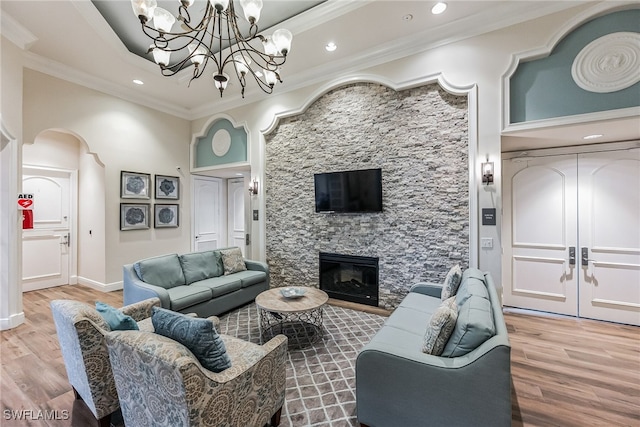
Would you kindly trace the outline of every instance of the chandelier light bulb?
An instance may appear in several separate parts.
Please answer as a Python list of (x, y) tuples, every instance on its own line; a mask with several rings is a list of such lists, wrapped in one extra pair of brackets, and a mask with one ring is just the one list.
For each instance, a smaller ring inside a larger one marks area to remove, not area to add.
[(272, 87), (276, 84), (277, 80), (277, 77), (275, 72), (268, 70), (263, 70), (264, 75), (266, 83), (270, 86)]
[(195, 0), (181, 0), (181, 2), (185, 7), (189, 7), (193, 4)]
[(131, 0), (133, 11), (135, 16), (139, 18), (141, 22), (145, 23), (152, 20), (154, 16), (154, 12), (157, 5), (157, 0)]
[(205, 58), (206, 52), (205, 48), (194, 43), (188, 45), (188, 49), (191, 55), (191, 61), (197, 66), (201, 64), (204, 60)]
[(175, 22), (175, 18), (170, 12), (165, 9), (156, 6), (154, 13), (154, 26), (159, 32), (167, 33), (171, 32), (172, 27)]
[(171, 52), (161, 49), (158, 48), (153, 45), (152, 44), (148, 50), (152, 52), (154, 60), (157, 64), (162, 66), (166, 66), (169, 64), (170, 58), (170, 54)]
[(272, 38), (273, 43), (275, 44), (276, 50), (286, 57), (291, 48), (292, 38), (293, 36), (291, 32), (285, 29), (278, 29), (273, 33)]
[(240, 74), (244, 75), (245, 74), (249, 71), (249, 65), (251, 64), (251, 60), (248, 58), (244, 58), (241, 54), (237, 54), (234, 58), (236, 68)]
[(218, 13), (220, 13), (228, 9), (229, 4), (229, 0), (208, 0)]
[(240, 0), (241, 7), (242, 7), (244, 12), (245, 18), (249, 23), (253, 24), (257, 23), (260, 17), (261, 10), (263, 6), (263, 0)]

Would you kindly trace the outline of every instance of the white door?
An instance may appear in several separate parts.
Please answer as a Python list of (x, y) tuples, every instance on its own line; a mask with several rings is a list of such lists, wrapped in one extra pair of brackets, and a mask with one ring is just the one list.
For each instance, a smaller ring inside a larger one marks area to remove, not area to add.
[(503, 281), (503, 299), (505, 305), (572, 315), (578, 315), (578, 268), (569, 259), (570, 246), (575, 249), (577, 236), (576, 169), (576, 155), (548, 158), (544, 157), (523, 161), (504, 161), (504, 174), (503, 209), (504, 223), (511, 225), (504, 229), (503, 243), (506, 276)]
[(22, 269), (23, 274), (22, 281), (23, 291), (27, 291), (68, 284), (70, 267), (70, 248), (71, 214), (72, 210), (71, 197), (72, 171), (65, 171), (23, 167), (23, 193), (29, 193), (34, 195), (34, 228), (30, 230), (23, 230)]
[(244, 257), (246, 244), (245, 237), (245, 198), (246, 192), (243, 178), (233, 179), (228, 181), (228, 241), (229, 246), (236, 246), (240, 248)]
[(505, 270), (503, 298), (505, 305), (631, 324), (640, 326), (640, 149), (545, 157), (520, 162), (512, 160), (504, 163), (504, 223), (511, 225), (504, 230)]
[(579, 307), (581, 316), (637, 325), (640, 325), (640, 149), (579, 155), (578, 166), (579, 231), (581, 254), (583, 247), (586, 254), (581, 263), (581, 277)]
[(194, 192), (193, 196), (194, 234), (194, 251), (212, 250), (217, 248), (226, 246), (226, 234), (221, 233), (222, 210), (222, 180), (217, 178), (201, 177), (193, 177), (193, 184)]

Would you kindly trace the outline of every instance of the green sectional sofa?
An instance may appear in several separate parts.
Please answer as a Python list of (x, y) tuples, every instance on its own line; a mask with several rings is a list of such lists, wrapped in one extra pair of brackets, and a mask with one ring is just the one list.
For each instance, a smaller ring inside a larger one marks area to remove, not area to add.
[(430, 283), (415, 284), (396, 310), (392, 313), (383, 326), (359, 354), (356, 361), (356, 396), (357, 418), (362, 426), (476, 426), (507, 427), (511, 425), (511, 395), (510, 346), (501, 304), (491, 276), (471, 267), (464, 272), (455, 297), (457, 316), (453, 330), (440, 355), (425, 354), (422, 350), (426, 330), (432, 315), (442, 303), (441, 298), (442, 285)]
[(184, 313), (195, 313), (202, 318), (224, 313), (254, 300), (257, 295), (269, 288), (269, 269), (265, 263), (242, 259), (238, 248), (223, 248), (214, 250), (182, 254), (169, 254), (145, 259), (123, 266), (123, 289), (125, 305), (155, 297), (160, 299), (162, 307)]

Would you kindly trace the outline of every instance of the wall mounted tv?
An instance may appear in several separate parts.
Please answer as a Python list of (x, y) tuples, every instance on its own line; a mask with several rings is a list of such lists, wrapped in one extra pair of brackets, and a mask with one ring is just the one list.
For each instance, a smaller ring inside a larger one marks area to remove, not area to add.
[(341, 213), (382, 212), (382, 176), (381, 169), (368, 169), (364, 170), (357, 170), (314, 174), (315, 200), (316, 212)]

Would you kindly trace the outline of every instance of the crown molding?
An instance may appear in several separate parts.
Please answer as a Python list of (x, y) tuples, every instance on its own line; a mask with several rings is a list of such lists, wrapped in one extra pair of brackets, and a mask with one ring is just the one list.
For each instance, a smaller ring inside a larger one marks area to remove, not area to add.
[(28, 50), (38, 39), (37, 37), (21, 25), (15, 19), (5, 12), (1, 12), (0, 15), (0, 34), (5, 37), (17, 46), (23, 50)]

